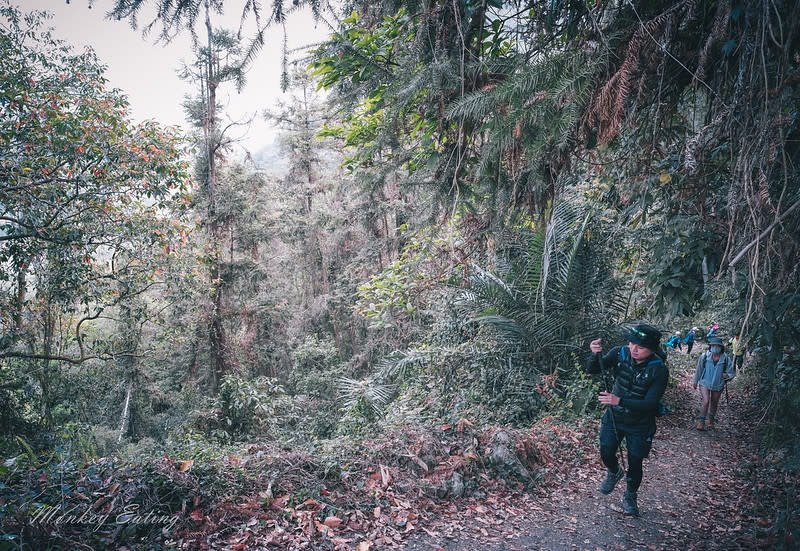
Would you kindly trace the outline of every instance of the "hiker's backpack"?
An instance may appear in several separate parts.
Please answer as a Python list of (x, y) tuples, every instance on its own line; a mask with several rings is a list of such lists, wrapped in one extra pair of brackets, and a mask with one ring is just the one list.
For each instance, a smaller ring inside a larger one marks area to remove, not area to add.
[(673, 348), (675, 347), (680, 340), (678, 336), (673, 335), (668, 341), (667, 340), (666, 346)]
[[(656, 353), (658, 359), (649, 361), (645, 367), (652, 372), (650, 374), (652, 377), (659, 364), (665, 364), (666, 360)], [(657, 408), (656, 417), (661, 417), (670, 413), (671, 411), (669, 405), (660, 401)], [(628, 348), (625, 346), (621, 346), (620, 349), (618, 362), (621, 363), (627, 361), (628, 357)]]

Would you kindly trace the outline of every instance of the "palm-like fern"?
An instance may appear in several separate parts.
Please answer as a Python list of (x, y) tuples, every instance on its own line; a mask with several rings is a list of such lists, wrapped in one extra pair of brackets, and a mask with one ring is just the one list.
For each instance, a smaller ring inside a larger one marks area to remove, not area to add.
[(382, 383), (375, 379), (358, 380), (345, 377), (340, 377), (337, 382), (341, 403), (344, 409), (360, 414), (370, 420), (379, 417), (391, 399), (394, 389), (392, 385)]
[(513, 342), (532, 351), (555, 347), (563, 347), (585, 336), (596, 324), (593, 319), (607, 316), (607, 307), (600, 308), (598, 314), (593, 313), (599, 300), (610, 303), (613, 310), (622, 311), (622, 304), (613, 291), (614, 284), (607, 276), (609, 272), (601, 256), (592, 251), (584, 239), (592, 222), (591, 213), (568, 202), (564, 202), (555, 207), (545, 231), (529, 230), (524, 237), (529, 246), (505, 274), (493, 274), (479, 268), (474, 268), (470, 289), (461, 296), (461, 307), (473, 322), (492, 326), (508, 342)]
[(547, 228), (521, 230), (507, 240), (507, 248), (501, 253), (512, 260), (501, 270), (494, 273), (474, 265), (469, 288), (460, 293), (456, 305), (463, 320), (492, 333), (497, 347), (483, 357), (482, 381), (490, 387), (483, 389), (519, 406), (542, 394), (542, 385), (553, 374), (566, 375), (574, 372), (575, 363), (583, 360), (583, 348), (589, 337), (620, 320), (625, 307), (624, 295), (619, 292), (606, 263), (607, 257), (595, 251), (587, 241), (590, 229), (597, 231), (597, 224), (585, 206), (575, 202), (566, 202), (554, 207)]

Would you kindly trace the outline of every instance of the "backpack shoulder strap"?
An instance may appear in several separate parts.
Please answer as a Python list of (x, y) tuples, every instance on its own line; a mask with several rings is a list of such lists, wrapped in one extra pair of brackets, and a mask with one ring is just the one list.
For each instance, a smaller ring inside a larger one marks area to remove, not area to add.
[(666, 361), (658, 356), (654, 360), (650, 360), (647, 365), (651, 375), (654, 376), (656, 371), (662, 366), (666, 367)]
[(699, 361), (701, 361), (702, 369), (700, 372), (699, 379), (702, 379), (705, 374), (706, 369), (707, 365), (707, 361), (708, 351), (702, 353), (699, 357)]

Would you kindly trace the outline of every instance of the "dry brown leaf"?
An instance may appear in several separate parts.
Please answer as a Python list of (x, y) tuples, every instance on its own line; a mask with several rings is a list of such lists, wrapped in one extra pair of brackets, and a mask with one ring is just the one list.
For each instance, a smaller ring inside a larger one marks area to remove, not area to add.
[(270, 507), (274, 510), (280, 511), (284, 508), (290, 497), (287, 493), (286, 495), (279, 496), (274, 499), (270, 503)]
[(180, 462), (178, 470), (181, 472), (186, 472), (190, 470), (193, 465), (194, 461), (195, 460), (185, 460)]
[(326, 536), (328, 536), (331, 531), (331, 528), (315, 520), (314, 523), (315, 529), (322, 534)]
[(330, 516), (326, 517), (323, 523), (327, 526), (331, 528), (336, 528), (340, 526), (343, 521), (339, 517), (335, 516)]
[(317, 531), (316, 525), (311, 513), (307, 511), (300, 511), (297, 516), (300, 520), (298, 523), (303, 531), (309, 538), (313, 538)]
[(467, 427), (473, 427), (474, 425), (475, 424), (466, 419), (462, 417), (458, 422), (457, 427), (458, 432), (464, 432), (466, 426)]
[(303, 506), (310, 506), (312, 507), (320, 505), (320, 502), (317, 501), (312, 498), (309, 498), (302, 503)]

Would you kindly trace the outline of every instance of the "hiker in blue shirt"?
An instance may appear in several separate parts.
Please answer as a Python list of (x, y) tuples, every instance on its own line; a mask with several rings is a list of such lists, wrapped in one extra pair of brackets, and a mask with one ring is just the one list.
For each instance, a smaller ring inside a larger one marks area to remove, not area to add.
[(585, 371), (591, 374), (610, 372), (613, 376), (613, 386), (600, 393), (598, 400), (607, 407), (601, 422), (600, 433), (600, 456), (608, 472), (599, 490), (602, 494), (610, 494), (618, 482), (626, 473), (619, 463), (617, 452), (624, 438), (626, 442), (628, 466), (626, 481), (626, 490), (623, 497), (623, 511), (630, 515), (638, 516), (637, 493), (643, 477), (643, 460), (648, 457), (656, 429), (656, 418), (659, 412), (660, 401), (666, 389), (669, 376), (660, 343), (661, 331), (649, 325), (641, 324), (626, 331), (625, 335), (629, 345), (613, 348), (604, 356), (601, 339), (593, 340), (590, 345), (591, 354)]
[(665, 343), (666, 347), (673, 349), (682, 350), (682, 342), (680, 336), (680, 332), (677, 332), (669, 338)]
[(735, 377), (735, 371), (733, 362), (729, 356), (724, 350), (723, 342), (719, 337), (713, 336), (708, 339), (709, 349), (698, 357), (693, 384), (694, 389), (700, 388), (702, 400), (701, 408), (695, 428), (698, 430), (713, 429), (715, 424), (718, 404), (724, 387), (727, 382)]
[(690, 354), (694, 345), (695, 338), (699, 327), (693, 327), (687, 334), (683, 341), (687, 344), (687, 355)]

